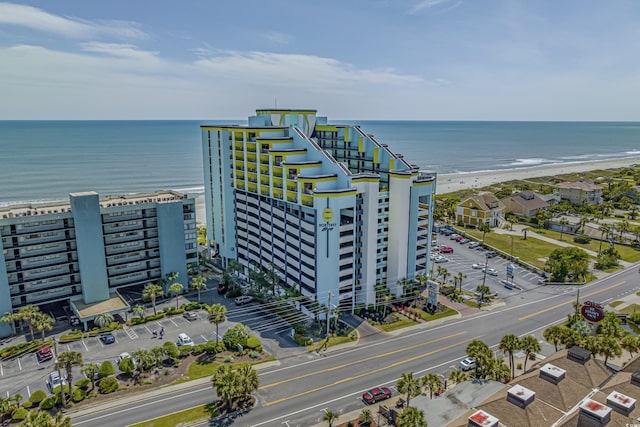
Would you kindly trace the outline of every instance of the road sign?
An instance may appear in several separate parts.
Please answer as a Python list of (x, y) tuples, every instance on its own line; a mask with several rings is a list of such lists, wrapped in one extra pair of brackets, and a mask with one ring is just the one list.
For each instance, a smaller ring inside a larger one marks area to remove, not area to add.
[(514, 265), (510, 263), (511, 264), (507, 264), (506, 269), (507, 275), (513, 277), (514, 275), (514, 271), (515, 267)]

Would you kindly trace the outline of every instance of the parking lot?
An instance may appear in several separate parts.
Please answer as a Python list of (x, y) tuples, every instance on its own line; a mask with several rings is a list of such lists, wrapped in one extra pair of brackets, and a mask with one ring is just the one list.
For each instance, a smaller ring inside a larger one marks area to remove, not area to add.
[[(101, 363), (106, 360), (111, 360), (117, 370), (116, 360), (119, 354), (125, 352), (132, 353), (140, 349), (149, 349), (159, 345), (168, 340), (176, 342), (179, 333), (187, 333), (196, 345), (216, 338), (216, 326), (208, 322), (208, 313), (204, 310), (196, 310), (196, 318), (189, 320), (180, 315), (171, 316), (143, 324), (112, 331), (115, 341), (111, 344), (105, 344), (96, 336), (68, 343), (56, 344), (56, 352), (75, 351), (81, 353), (85, 363)], [(274, 353), (279, 347), (275, 341), (281, 340), (286, 343), (290, 327), (280, 319), (266, 312), (258, 310), (259, 304), (251, 303), (237, 307), (232, 299), (228, 299), (216, 294), (215, 284), (209, 283), (209, 291), (202, 292), (202, 301), (208, 304), (221, 303), (227, 307), (227, 321), (219, 324), (220, 340), (229, 327), (238, 322), (245, 324), (253, 334), (258, 335), (267, 351)], [(19, 393), (26, 399), (37, 389), (47, 390), (47, 377), (55, 368), (54, 359), (39, 363), (34, 352), (23, 356), (0, 362), (0, 393), (7, 396)], [(8, 347), (24, 340), (24, 335), (6, 341), (1, 347)], [(80, 368), (74, 368), (74, 381), (84, 377)], [(59, 324), (56, 330), (56, 338), (69, 331), (68, 327), (63, 333)], [(157, 310), (161, 311), (165, 305), (172, 305), (172, 300), (157, 305)], [(154, 331), (159, 332), (163, 328), (165, 336), (153, 335)], [(196, 296), (186, 296), (184, 300), (197, 300)], [(152, 308), (147, 308), (147, 314), (152, 314)]]
[[(540, 287), (539, 282), (541, 276), (521, 267), (513, 266), (513, 280), (508, 280), (515, 285), (511, 290), (504, 286), (507, 279), (507, 268), (512, 262), (500, 256), (487, 256), (490, 252), (480, 246), (470, 248), (469, 244), (473, 242), (460, 243), (450, 236), (438, 234), (436, 238), (437, 245), (449, 247), (454, 251), (436, 255), (434, 250), (434, 255), (444, 257), (447, 261), (433, 263), (433, 274), (436, 275), (438, 266), (445, 267), (449, 271), (448, 281), (459, 274), (463, 273), (462, 288), (469, 291), (475, 291), (478, 285), (484, 284), (490, 287), (491, 293), (497, 294), (499, 298), (506, 298), (525, 291), (529, 291)], [(486, 266), (487, 273), (486, 277), (483, 270)]]

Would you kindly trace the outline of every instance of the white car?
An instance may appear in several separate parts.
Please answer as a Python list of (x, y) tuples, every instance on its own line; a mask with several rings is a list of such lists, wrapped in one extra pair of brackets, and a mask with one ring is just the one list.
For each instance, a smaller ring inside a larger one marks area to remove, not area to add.
[(498, 271), (496, 269), (492, 268), (488, 268), (484, 269), (483, 267), (483, 271), (484, 271), (488, 274), (494, 276), (498, 276)]
[(434, 262), (437, 263), (441, 263), (448, 262), (449, 260), (449, 259), (443, 256), (439, 255), (440, 256), (435, 257)]
[(49, 374), (49, 378), (47, 384), (49, 388), (49, 390), (53, 393), (54, 389), (57, 387), (62, 386), (67, 384), (65, 377), (61, 377), (58, 371), (54, 371)]
[(461, 239), (458, 243), (463, 244), (469, 243), (470, 241), (469, 239), (465, 238)]
[(450, 240), (456, 240), (456, 239), (459, 235), (454, 233), (449, 236)]
[(475, 359), (470, 357), (467, 357), (460, 361), (459, 366), (462, 371), (467, 371), (475, 368), (476, 364)]
[(251, 302), (254, 299), (250, 296), (239, 296), (234, 299), (236, 305), (240, 306)]
[(192, 340), (188, 335), (184, 333), (180, 333), (178, 336), (177, 343), (178, 346), (195, 346), (195, 344)]
[(472, 269), (483, 269), (485, 268), (484, 264), (483, 264), (476, 263), (472, 264)]
[(475, 248), (479, 246), (480, 244), (479, 242), (475, 241), (474, 242), (470, 242), (468, 246), (470, 248)]

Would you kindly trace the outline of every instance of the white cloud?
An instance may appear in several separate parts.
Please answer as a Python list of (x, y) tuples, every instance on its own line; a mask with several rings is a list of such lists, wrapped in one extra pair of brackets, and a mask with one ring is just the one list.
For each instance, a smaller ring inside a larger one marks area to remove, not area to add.
[(140, 50), (136, 46), (129, 44), (103, 43), (101, 42), (88, 42), (81, 45), (82, 50), (89, 52), (98, 53), (110, 56), (144, 61), (157, 60), (158, 52), (155, 52)]
[(55, 15), (34, 7), (9, 3), (0, 3), (0, 24), (5, 24), (19, 26), (74, 39), (83, 39), (101, 36), (134, 39), (145, 39), (149, 36), (141, 30), (138, 24), (124, 21), (89, 21), (71, 17), (63, 17)]
[[(420, 12), (426, 9), (429, 9), (436, 6), (443, 5), (451, 1), (452, 0), (421, 0), (411, 7), (408, 14), (415, 14)], [(450, 8), (456, 7), (462, 3), (459, 1), (454, 5)]]
[(280, 32), (274, 31), (261, 32), (261, 36), (265, 39), (270, 43), (276, 45), (288, 45), (294, 41), (294, 37)]

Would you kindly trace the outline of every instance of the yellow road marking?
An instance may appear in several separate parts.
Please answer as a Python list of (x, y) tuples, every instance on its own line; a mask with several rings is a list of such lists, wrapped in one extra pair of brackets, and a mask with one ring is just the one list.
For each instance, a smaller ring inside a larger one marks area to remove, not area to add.
[[(524, 320), (555, 309), (569, 304), (573, 304), (574, 300), (570, 300), (542, 310), (530, 314), (522, 317), (518, 318), (518, 320)], [(627, 282), (622, 280), (621, 282), (617, 283), (606, 288), (601, 289), (590, 293), (584, 296), (589, 297), (619, 286)]]
[(261, 390), (304, 378), (340, 369), (353, 365), (372, 360), (384, 357), (419, 347), (431, 344), (461, 335), (466, 334), (466, 331), (462, 331), (451, 335), (424, 342), (407, 347), (398, 349), (385, 353), (357, 360), (340, 365), (338, 365), (319, 371), (312, 372), (299, 376), (273, 383), (259, 387)]
[(299, 397), (319, 391), (342, 383), (366, 376), (412, 361), (455, 347), (464, 343), (479, 339), (484, 335), (481, 335), (471, 338), (422, 354), (394, 363), (390, 365), (366, 372), (358, 375), (343, 379), (338, 380), (332, 383), (310, 390), (290, 396), (265, 403), (261, 406), (266, 407), (271, 406), (281, 402)]

